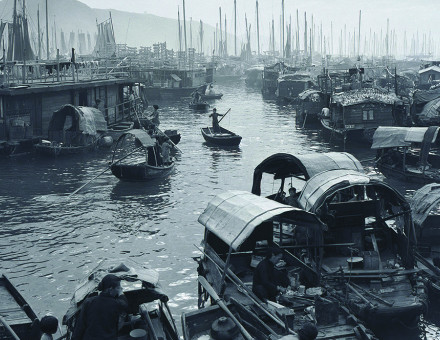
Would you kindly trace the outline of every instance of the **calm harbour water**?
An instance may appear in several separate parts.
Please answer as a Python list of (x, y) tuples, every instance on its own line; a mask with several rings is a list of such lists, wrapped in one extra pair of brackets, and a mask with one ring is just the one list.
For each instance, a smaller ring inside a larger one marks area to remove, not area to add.
[[(49, 312), (61, 319), (68, 307), (69, 302), (78, 280), (83, 278), (103, 258), (130, 258), (149, 265), (159, 271), (162, 287), (170, 298), (169, 304), (178, 323), (181, 313), (196, 309), (197, 303), (196, 262), (191, 258), (200, 254), (194, 245), (199, 245), (203, 235), (203, 228), (197, 221), (210, 199), (220, 192), (231, 189), (251, 191), (253, 170), (265, 158), (277, 152), (297, 153), (343, 151), (342, 143), (332, 142), (317, 129), (296, 129), (293, 106), (278, 106), (275, 102), (262, 100), (260, 91), (246, 88), (243, 79), (231, 82), (217, 82), (214, 90), (225, 93), (223, 99), (215, 102), (218, 112), (223, 113), (233, 108), (220, 124), (244, 137), (240, 147), (232, 150), (209, 147), (204, 142), (199, 128), (210, 125), (209, 113), (197, 113), (188, 109), (188, 99), (172, 102), (159, 102), (161, 117), (161, 129), (177, 129), (183, 136), (178, 146), (184, 153), (178, 154), (174, 172), (169, 178), (149, 183), (122, 183), (108, 171), (92, 182), (76, 195), (69, 198), (69, 194), (106, 168), (111, 158), (111, 150), (100, 150), (91, 154), (57, 159), (43, 158), (33, 155), (0, 160), (0, 261), (0, 272), (7, 274), (40, 317)], [(375, 155), (367, 146), (347, 145), (346, 150), (362, 160), (370, 159)], [(403, 183), (392, 182), (398, 189), (409, 194), (418, 187), (405, 187)], [(372, 162), (368, 161), (364, 163), (368, 171), (373, 171)], [(433, 327), (432, 334), (439, 332)]]

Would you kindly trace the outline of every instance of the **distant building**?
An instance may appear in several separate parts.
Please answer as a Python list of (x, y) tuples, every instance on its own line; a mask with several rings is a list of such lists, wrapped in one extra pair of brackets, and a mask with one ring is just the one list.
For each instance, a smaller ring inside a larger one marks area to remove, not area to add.
[(419, 87), (430, 87), (430, 86), (435, 84), (436, 83), (440, 80), (440, 67), (436, 65), (433, 65), (426, 68), (419, 70), (419, 74), (420, 78), (419, 83)]

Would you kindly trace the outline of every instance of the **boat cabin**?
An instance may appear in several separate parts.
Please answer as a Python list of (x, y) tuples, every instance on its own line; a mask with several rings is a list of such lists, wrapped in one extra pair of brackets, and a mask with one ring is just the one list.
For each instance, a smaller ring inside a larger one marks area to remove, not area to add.
[(396, 177), (418, 183), (440, 182), (440, 156), (438, 152), (440, 144), (438, 137), (439, 126), (433, 126), (431, 127), (379, 127), (375, 132), (373, 136), (373, 143), (371, 148), (377, 150), (376, 160), (376, 164), (381, 172), (386, 176)]
[[(418, 247), (422, 253), (428, 256), (431, 256), (431, 249), (432, 248), (440, 248), (440, 184), (434, 183), (430, 183), (416, 191), (410, 200), (410, 204), (415, 227), (418, 243)], [(438, 256), (437, 252), (432, 254), (433, 256)]]
[[(329, 152), (327, 153), (312, 153), (308, 154), (294, 155), (283, 153), (278, 153), (271, 156), (262, 161), (254, 170), (253, 179), (252, 193), (258, 195), (264, 192), (266, 197), (285, 204), (286, 197), (287, 186), (295, 188), (298, 194), (300, 193), (306, 181), (311, 177), (323, 171), (334, 169), (350, 169), (364, 173), (362, 165), (353, 155), (343, 152)], [(268, 191), (270, 188), (276, 188), (276, 192)]]
[(327, 284), (337, 291), (342, 291), (345, 295), (340, 295), (341, 301), (370, 328), (378, 335), (391, 329), (398, 330), (402, 327), (401, 323), (416, 328), (420, 315), (426, 311), (426, 297), (424, 284), (417, 276), (419, 269), (415, 268), (414, 248), (416, 243), (415, 231), (412, 223), (411, 210), (407, 201), (399, 192), (383, 182), (356, 171), (339, 169), (322, 172), (310, 178), (306, 183), (298, 200), (300, 208), (315, 214), (327, 227), (323, 235), (324, 252), (322, 259), (322, 274)]
[(319, 122), (318, 118), (322, 111), (323, 107), (328, 107), (328, 103), (326, 101), (326, 97), (323, 92), (313, 89), (308, 89), (298, 94), (298, 95), (295, 101), (296, 107), (296, 120), (302, 127), (306, 124), (315, 123)]
[(359, 131), (373, 131), (379, 126), (394, 126), (398, 122), (397, 117), (403, 114), (406, 118), (406, 113), (402, 107), (403, 103), (399, 99), (394, 93), (383, 92), (379, 90), (370, 88), (363, 88), (365, 89), (354, 90), (333, 94), (330, 101), (330, 116), (328, 119), (328, 125), (333, 129), (342, 131), (346, 134), (351, 133), (355, 138), (355, 134), (360, 136)]

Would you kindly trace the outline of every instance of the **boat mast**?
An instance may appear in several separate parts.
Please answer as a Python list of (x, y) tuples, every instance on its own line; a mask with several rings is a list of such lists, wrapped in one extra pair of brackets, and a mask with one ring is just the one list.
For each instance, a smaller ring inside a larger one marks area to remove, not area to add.
[(40, 61), (41, 57), (41, 48), (40, 31), (40, 16), (39, 9), (39, 5), (38, 3), (37, 16), (37, 23), (38, 27), (37, 31), (38, 35), (38, 58)]
[(219, 57), (222, 57), (223, 53), (222, 38), (222, 22), (221, 7), (219, 7), (219, 31), (220, 35), (219, 42), (219, 53), (218, 51)]
[(180, 60), (182, 53), (182, 35), (181, 31), (180, 16), (179, 5), (178, 8), (178, 26), (179, 42), (179, 62), (180, 64)]
[(200, 37), (200, 54), (204, 53), (203, 52), (203, 23), (201, 19), (200, 22), (200, 33), (199, 31)]
[(49, 53), (49, 28), (48, 11), (48, 0), (46, 0), (46, 39), (47, 59), (48, 61), (50, 56)]
[(358, 41), (358, 60), (360, 60), (360, 50), (361, 34), (361, 9), (359, 12), (359, 24)]
[(285, 47), (284, 45), (285, 41), (285, 37), (284, 20), (284, 0), (282, 0), (282, 58), (286, 57), (285, 56)]
[(256, 0), (256, 11), (257, 27), (257, 37), (258, 53), (258, 57), (260, 54), (260, 45), (259, 28), (259, 11), (258, 0)]
[(185, 0), (183, 0), (183, 18), (184, 34), (185, 51), (185, 61), (186, 63), (187, 55), (187, 41), (186, 28), (186, 24), (185, 7)]
[(234, 48), (235, 56), (237, 55), (237, 36), (236, 31), (237, 25), (236, 8), (236, 0), (234, 0), (234, 31), (234, 42), (235, 50)]
[(305, 25), (304, 38), (304, 53), (307, 58), (307, 53), (308, 49), (307, 46), (308, 42), (307, 37), (307, 20), (306, 11), (304, 14)]

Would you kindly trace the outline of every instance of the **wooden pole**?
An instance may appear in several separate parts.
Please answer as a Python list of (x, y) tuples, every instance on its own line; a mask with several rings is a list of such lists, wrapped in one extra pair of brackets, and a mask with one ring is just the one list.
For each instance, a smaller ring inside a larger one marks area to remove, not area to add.
[(204, 288), (219, 306), (220, 308), (224, 310), (236, 325), (246, 340), (252, 340), (254, 339), (249, 333), (237, 319), (222, 300), (217, 294), (213, 288), (204, 277), (200, 276), (199, 275), (198, 280)]
[(185, 53), (185, 63), (187, 59), (187, 42), (186, 25), (185, 7), (185, 0), (183, 0), (183, 17), (184, 35)]
[(260, 44), (259, 27), (259, 11), (258, 0), (256, 0), (256, 11), (257, 29), (257, 56), (261, 55), (260, 54)]
[(20, 338), (18, 336), (10, 326), (4, 318), (3, 316), (0, 316), (0, 323), (2, 323), (6, 329), (9, 334), (15, 339), (13, 340), (20, 340)]
[(234, 43), (235, 49), (234, 48), (235, 57), (237, 54), (237, 32), (236, 34), (237, 25), (236, 8), (236, 0), (234, 0)]
[(48, 9), (48, 0), (46, 0), (46, 39), (47, 59), (48, 61), (50, 57), (49, 46), (49, 32)]

